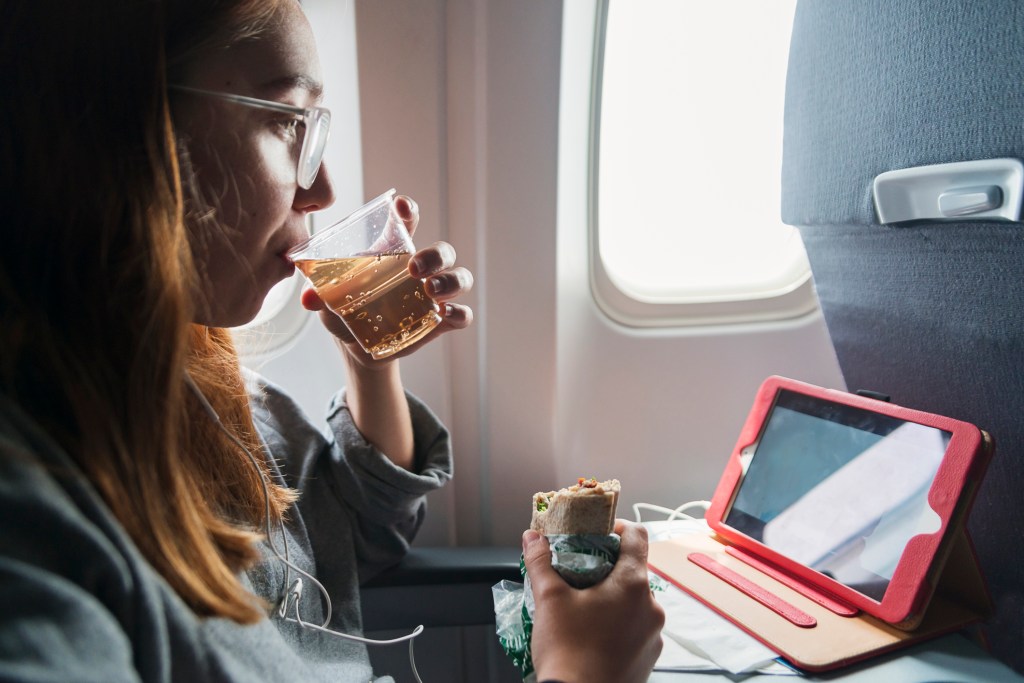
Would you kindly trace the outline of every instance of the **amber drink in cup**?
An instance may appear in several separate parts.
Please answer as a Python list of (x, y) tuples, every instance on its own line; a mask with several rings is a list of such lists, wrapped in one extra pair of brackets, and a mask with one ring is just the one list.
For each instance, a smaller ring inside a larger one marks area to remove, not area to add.
[(308, 240), (290, 250), (288, 256), (309, 281), (321, 299), (340, 316), (363, 349), (376, 359), (388, 357), (416, 342), (436, 327), (441, 320), (438, 304), (427, 295), (422, 281), (409, 275), (408, 263), (415, 251), (412, 240), (394, 207), (395, 190), (391, 189), (337, 223), (317, 232)]

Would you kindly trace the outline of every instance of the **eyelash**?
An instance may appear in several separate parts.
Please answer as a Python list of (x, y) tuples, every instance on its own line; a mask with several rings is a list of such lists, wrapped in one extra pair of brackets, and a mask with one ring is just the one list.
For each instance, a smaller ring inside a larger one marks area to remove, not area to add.
[(279, 119), (276, 123), (284, 136), (294, 139), (298, 139), (298, 129), (304, 125), (304, 120), (290, 116)]

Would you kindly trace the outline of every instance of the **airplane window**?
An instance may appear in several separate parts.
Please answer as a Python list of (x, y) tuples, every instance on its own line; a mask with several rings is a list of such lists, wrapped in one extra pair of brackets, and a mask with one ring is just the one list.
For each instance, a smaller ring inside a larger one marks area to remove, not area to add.
[(599, 25), (594, 65), (599, 77), (594, 104), (596, 134), (596, 265), (603, 279), (631, 301), (646, 304), (719, 304), (715, 318), (748, 317), (741, 309), (729, 311), (729, 302), (755, 302), (789, 294), (804, 284), (807, 294), (794, 305), (780, 307), (768, 317), (787, 317), (808, 312), (808, 297), (813, 300), (806, 257), (797, 230), (782, 224), (780, 216), (780, 182), (785, 76), (795, 0), (733, 0), (726, 2), (680, 2), (676, 0), (607, 1)]

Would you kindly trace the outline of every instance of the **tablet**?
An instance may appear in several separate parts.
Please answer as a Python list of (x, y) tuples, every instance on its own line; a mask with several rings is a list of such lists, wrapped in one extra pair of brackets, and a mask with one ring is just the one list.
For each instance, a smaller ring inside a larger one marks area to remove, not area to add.
[(920, 622), (946, 557), (983, 474), (991, 448), (987, 435), (969, 423), (894, 405), (881, 400), (823, 388), (781, 377), (771, 377), (763, 383), (712, 501), (706, 519), (713, 530), (729, 542), (769, 562), (814, 587), (822, 589), (901, 629), (913, 629)]

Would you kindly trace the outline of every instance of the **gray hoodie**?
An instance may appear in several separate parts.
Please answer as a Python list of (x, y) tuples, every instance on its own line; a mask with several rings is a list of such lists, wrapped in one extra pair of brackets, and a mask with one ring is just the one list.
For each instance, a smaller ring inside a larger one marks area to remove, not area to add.
[[(67, 454), (12, 402), (0, 394), (0, 606), (0, 681), (116, 683), (122, 681), (166, 682), (301, 681), (374, 681), (365, 646), (283, 621), (273, 612), (254, 626), (242, 626), (225, 619), (199, 619), (151, 567)], [(398, 468), (365, 441), (353, 425), (341, 392), (330, 404), (327, 415), (328, 439), (279, 388), (248, 376), (256, 426), (269, 450), (276, 479), (302, 492), (285, 529), (290, 560), (323, 582), (334, 605), (329, 629), (359, 634), (362, 627), (357, 585), (403, 557), (425, 514), (424, 494), (443, 485), (452, 475), (449, 434), (428, 409), (410, 395), (416, 446), (416, 474)], [(263, 543), (263, 559), (242, 580), (272, 605), (285, 593), (285, 567)], [(300, 605), (302, 621), (321, 625), (326, 607), (313, 583), (305, 579)], [(272, 535), (278, 551), (284, 553), (284, 543), (279, 529)]]

